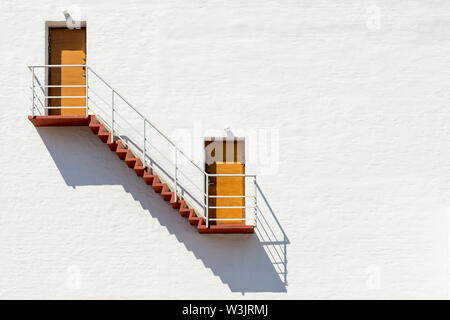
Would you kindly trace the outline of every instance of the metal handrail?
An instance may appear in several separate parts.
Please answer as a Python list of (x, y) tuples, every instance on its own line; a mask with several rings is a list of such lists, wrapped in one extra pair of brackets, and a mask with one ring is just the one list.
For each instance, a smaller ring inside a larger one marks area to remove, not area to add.
[(84, 64), (78, 65), (73, 65), (67, 64), (69, 65), (32, 65), (28, 66), (29, 69), (36, 68), (49, 68), (56, 67), (54, 68), (63, 67), (88, 67)]
[(181, 150), (176, 146), (174, 142), (173, 142), (161, 131), (151, 122), (140, 112), (130, 103), (111, 86), (90, 67), (86, 67), (94, 74), (106, 85), (118, 96), (129, 106), (139, 115), (150, 125), (163, 137), (174, 147), (177, 148), (178, 152), (186, 158), (192, 164), (199, 170), (204, 174), (206, 174), (207, 173), (196, 164)]
[(256, 177), (256, 175), (254, 174), (207, 174), (211, 177), (218, 177), (216, 176), (223, 177)]
[[(32, 107), (31, 109), (33, 117), (35, 108), (41, 113), (38, 106), (35, 105), (35, 98), (39, 101), (43, 109), (55, 109), (86, 108), (86, 117), (91, 111), (88, 105), (89, 100), (92, 100), (88, 93), (90, 88), (90, 84), (88, 74), (91, 73), (102, 82), (105, 86), (111, 90), (111, 113), (108, 117), (111, 119), (110, 124), (103, 115), (99, 117), (110, 131), (111, 136), (120, 140), (137, 155), (141, 154), (141, 160), (144, 167), (148, 166), (153, 170), (157, 167), (159, 171), (162, 171), (173, 183), (175, 202), (179, 196), (178, 190), (191, 194), (184, 184), (179, 181), (178, 173), (180, 173), (196, 188), (203, 194), (199, 196), (204, 197), (204, 203), (195, 198), (192, 194), (189, 196), (203, 208), (204, 212), (203, 214), (195, 210), (196, 214), (206, 220), (206, 227), (209, 227), (209, 221), (234, 220), (246, 220), (245, 218), (241, 219), (209, 218), (209, 209), (253, 208), (255, 213), (255, 224), (257, 219), (256, 175), (252, 174), (210, 174), (201, 168), (188, 156), (168, 137), (107, 82), (96, 72), (89, 66), (85, 64), (80, 65), (34, 65), (28, 67), (32, 73)], [(86, 85), (41, 85), (35, 74), (35, 68), (61, 68), (64, 67), (83, 67), (85, 73)], [(236, 177), (253, 178), (255, 189), (255, 194), (251, 195), (229, 196), (209, 195), (209, 177)], [(174, 163), (169, 159), (155, 146), (146, 137), (146, 127), (148, 125), (153, 129), (167, 142), (174, 148)], [(45, 106), (34, 91), (36, 87), (42, 90), (44, 99), (69, 98), (86, 98), (86, 106)], [(123, 117), (115, 108), (115, 98), (117, 95), (131, 110), (140, 117), (143, 122), (143, 134)], [(206, 194), (178, 167), (178, 155), (183, 156), (204, 178)], [(254, 206), (209, 206), (209, 198), (254, 198)], [(86, 95), (80, 96), (49, 96), (44, 92), (44, 88), (63, 88), (66, 87), (77, 87), (86, 88)], [(115, 115), (119, 116), (121, 120), (127, 124), (143, 139), (142, 148), (137, 145), (131, 145), (126, 137), (116, 133), (118, 125), (119, 131), (126, 129), (115, 119)], [(159, 152), (166, 162), (174, 166), (174, 172), (170, 174), (170, 170), (166, 167), (156, 162), (155, 164), (147, 163), (147, 159), (154, 163), (154, 158), (147, 155), (147, 144), (153, 149)], [(108, 114), (105, 110), (92, 101), (96, 107), (104, 113)], [(96, 92), (92, 90), (95, 95), (99, 97), (101, 101), (109, 106), (109, 104), (99, 96)], [(39, 85), (34, 85), (36, 80)]]
[(35, 87), (46, 88), (55, 88), (72, 87), (78, 87), (83, 88), (87, 86), (85, 85), (42, 85), (44, 86), (39, 85), (35, 85)]

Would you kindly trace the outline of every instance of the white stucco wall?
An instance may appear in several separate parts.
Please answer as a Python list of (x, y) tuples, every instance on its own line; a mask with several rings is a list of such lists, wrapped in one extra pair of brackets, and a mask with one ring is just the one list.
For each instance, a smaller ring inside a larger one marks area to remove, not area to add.
[[(390, 298), (448, 298), (448, 218), (450, 202), (450, 38), (450, 1), (250, 1), (143, 1), (2, 1), (0, 7), (2, 71), (0, 75), (0, 118), (2, 147), (0, 185), (0, 298)], [(265, 211), (275, 233), (269, 240), (260, 235), (199, 235), (86, 128), (34, 128), (28, 120), (30, 74), (26, 65), (45, 63), (45, 20), (62, 20), (64, 7), (88, 22), (88, 63), (165, 132), (175, 137), (180, 132), (193, 133), (193, 143), (228, 124), (235, 131), (264, 129), (279, 135), (270, 159), (276, 164), (271, 168), (259, 161), (249, 164), (246, 171), (258, 173), (259, 184), (280, 225)], [(200, 136), (195, 136), (195, 128), (201, 128)], [(287, 266), (287, 277), (281, 274)]]

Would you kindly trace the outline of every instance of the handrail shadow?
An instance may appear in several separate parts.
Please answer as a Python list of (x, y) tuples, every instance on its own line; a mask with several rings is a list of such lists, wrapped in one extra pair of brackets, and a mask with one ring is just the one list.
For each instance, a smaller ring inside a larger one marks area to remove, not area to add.
[[(258, 208), (256, 235), (241, 234), (227, 235), (204, 235), (200, 234), (166, 202), (138, 177), (94, 135), (90, 131), (87, 127), (42, 127), (36, 129), (67, 185), (74, 188), (82, 186), (101, 185), (120, 185), (154, 218), (172, 234), (208, 268), (233, 292), (239, 292), (243, 294), (251, 292), (287, 292), (287, 245), (290, 243), (287, 236), (259, 185), (257, 187), (264, 206)], [(186, 275), (190, 277), (201, 277), (205, 275)]]
[(270, 257), (273, 264), (276, 270), (286, 287), (288, 285), (287, 278), (288, 271), (287, 270), (287, 246), (290, 242), (284, 230), (274, 212), (260, 186), (257, 182), (255, 182), (258, 194), (262, 199), (265, 206), (262, 206), (260, 200), (258, 205), (257, 224), (255, 229), (262, 244)]

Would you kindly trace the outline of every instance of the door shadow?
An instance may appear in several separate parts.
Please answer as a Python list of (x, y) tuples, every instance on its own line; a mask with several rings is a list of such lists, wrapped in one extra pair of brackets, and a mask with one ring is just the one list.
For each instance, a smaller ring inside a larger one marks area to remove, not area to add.
[[(289, 240), (271, 208), (266, 198), (258, 185), (260, 207), (258, 213), (256, 235), (247, 234), (219, 235), (198, 234), (193, 226), (175, 210), (157, 194), (122, 161), (86, 127), (42, 127), (36, 129), (54, 161), (66, 184), (71, 187), (99, 185), (120, 185), (153, 217), (172, 234), (208, 268), (226, 284), (232, 292), (287, 292), (287, 247)], [(185, 219), (185, 223), (179, 223), (180, 219)], [(205, 275), (195, 275), (200, 277)]]

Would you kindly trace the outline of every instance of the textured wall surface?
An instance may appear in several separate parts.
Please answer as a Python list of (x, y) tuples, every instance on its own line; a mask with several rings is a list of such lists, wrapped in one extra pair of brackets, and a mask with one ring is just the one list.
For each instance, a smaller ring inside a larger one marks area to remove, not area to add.
[[(2, 71), (0, 75), (0, 117), (2, 147), (0, 185), (0, 298), (413, 298), (448, 298), (448, 217), (450, 202), (450, 1), (332, 1), (312, 0), (180, 1), (109, 0), (95, 1), (0, 1)], [(247, 172), (256, 172), (266, 200), (267, 227), (274, 231), (268, 237), (260, 227), (257, 235), (199, 235), (86, 128), (34, 128), (28, 120), (30, 75), (26, 65), (45, 63), (45, 21), (63, 21), (63, 8), (87, 21), (89, 64), (165, 132), (175, 137), (179, 132), (191, 133), (193, 145), (227, 125), (236, 131), (269, 130), (275, 142), (270, 156), (262, 156), (248, 165)]]

